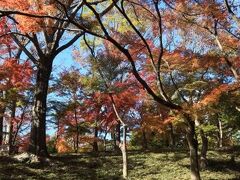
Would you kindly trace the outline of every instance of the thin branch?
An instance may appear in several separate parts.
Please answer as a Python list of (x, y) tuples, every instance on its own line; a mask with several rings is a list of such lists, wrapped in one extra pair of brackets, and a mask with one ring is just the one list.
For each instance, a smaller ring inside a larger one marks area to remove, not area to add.
[(14, 41), (19, 47), (20, 48), (22, 49), (25, 54), (29, 57), (34, 64), (37, 64), (37, 59), (33, 56), (31, 52), (29, 52), (29, 51), (26, 47), (26, 46), (22, 44), (16, 36), (17, 35), (25, 36), (19, 33), (12, 32), (11, 34), (10, 34)]
[(158, 0), (153, 2), (155, 3), (154, 4), (155, 10), (157, 14), (158, 19), (159, 33), (160, 49), (158, 57), (157, 68), (157, 76), (159, 84), (159, 89), (162, 96), (166, 101), (171, 101), (170, 98), (169, 98), (164, 90), (161, 78), (161, 68), (162, 58), (164, 53), (163, 48), (164, 50), (163, 44), (163, 40), (162, 35), (163, 37), (162, 23), (162, 19), (158, 5)]
[(79, 39), (84, 33), (79, 34), (77, 35), (68, 42), (57, 49), (53, 56), (55, 56), (65, 49), (69, 47)]
[(89, 5), (85, 0), (86, 5), (89, 7), (94, 14), (98, 21), (105, 35), (107, 40), (113, 44), (116, 48), (124, 54), (129, 61), (132, 67), (132, 72), (135, 77), (139, 82), (153, 98), (154, 100), (163, 105), (164, 105), (169, 108), (177, 110), (182, 110), (182, 107), (180, 106), (164, 100), (158, 96), (156, 94), (150, 87), (146, 82), (139, 74), (135, 64), (134, 60), (128, 50), (123, 47), (114, 39), (109, 35), (104, 25), (103, 24), (99, 15), (94, 8)]
[(231, 13), (232, 18), (235, 20), (239, 27), (240, 27), (240, 20), (232, 10), (228, 2), (228, 0), (224, 0), (225, 5), (229, 13), (230, 15)]

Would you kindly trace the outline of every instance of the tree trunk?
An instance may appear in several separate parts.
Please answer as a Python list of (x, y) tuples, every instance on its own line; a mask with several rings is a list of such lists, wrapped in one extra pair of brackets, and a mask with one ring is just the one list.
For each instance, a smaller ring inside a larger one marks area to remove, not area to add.
[(219, 135), (219, 140), (218, 144), (219, 148), (222, 148), (223, 146), (223, 137), (222, 124), (221, 120), (218, 118), (218, 127), (219, 133), (218, 131)]
[[(97, 124), (95, 124), (94, 131), (94, 136), (93, 149), (94, 152), (98, 152), (98, 145), (97, 141), (98, 135), (98, 129)], [(96, 121), (95, 123), (97, 123)]]
[(108, 133), (107, 132), (106, 130), (103, 140), (104, 142), (104, 151), (106, 152), (107, 151), (106, 142), (106, 138)]
[(128, 173), (128, 163), (127, 156), (126, 141), (126, 132), (127, 128), (126, 125), (123, 125), (123, 142), (121, 143), (119, 143), (119, 147), (120, 147), (122, 153), (123, 165), (123, 178), (126, 179), (127, 179)]
[(186, 136), (190, 152), (190, 160), (191, 178), (193, 180), (200, 180), (199, 166), (198, 159), (198, 142), (196, 138), (195, 131), (195, 125), (194, 120), (193, 122), (188, 114), (186, 115), (185, 116), (185, 122), (187, 123), (186, 132)]
[(201, 154), (200, 161), (200, 165), (201, 169), (205, 169), (207, 165), (207, 157), (208, 143), (208, 139), (205, 134), (203, 130), (201, 128), (200, 130), (200, 134), (202, 142)]
[[(3, 124), (5, 109), (4, 104), (4, 102), (2, 106), (0, 106), (0, 145), (4, 144), (3, 143), (3, 132), (4, 134), (3, 129)], [(2, 100), (3, 102), (5, 98), (5, 91), (0, 91), (0, 97)]]
[(75, 153), (76, 151), (76, 141), (74, 137), (73, 138), (73, 147)]
[(112, 131), (111, 136), (113, 142), (114, 150), (117, 150), (118, 149), (117, 145), (116, 136), (115, 132), (113, 132)]
[(43, 59), (39, 60), (38, 68), (36, 76), (35, 94), (34, 99), (34, 103), (32, 113), (32, 122), (30, 136), (29, 152), (42, 157), (47, 157), (48, 155), (46, 143), (46, 113), (47, 107), (46, 107), (48, 88), (50, 76), (52, 69), (52, 64), (53, 60), (49, 58), (50, 59)]
[(148, 147), (148, 144), (145, 131), (143, 129), (142, 132), (142, 147), (145, 151)]
[[(123, 163), (123, 179), (127, 179), (128, 173), (128, 163), (127, 154), (126, 143), (127, 127), (123, 120), (121, 118), (116, 107), (113, 96), (111, 95), (113, 94), (109, 94), (109, 95), (111, 99), (113, 108), (116, 116), (117, 116), (118, 122), (118, 126), (119, 126), (117, 130), (118, 134), (117, 141), (120, 149), (122, 153)], [(121, 136), (120, 138), (121, 132), (120, 134), (121, 123), (123, 127), (123, 141), (121, 144)]]
[(76, 141), (76, 146), (75, 153), (78, 153), (79, 147), (79, 129), (77, 128)]
[(75, 103), (74, 107), (75, 105), (74, 110), (74, 115), (76, 127), (76, 144), (75, 153), (78, 153), (79, 145), (79, 133), (80, 135), (78, 121), (77, 116), (76, 101), (77, 101), (74, 95), (74, 102), (75, 100), (74, 104)]
[(169, 139), (170, 141), (169, 136), (167, 131), (166, 133), (164, 133), (162, 138), (163, 142), (163, 147), (169, 147), (170, 146), (170, 142)]
[(3, 143), (3, 118), (4, 112), (3, 108), (0, 108), (0, 147)]
[(170, 130), (169, 137), (169, 143), (171, 147), (174, 147), (175, 146), (175, 142), (174, 131), (172, 123), (170, 123), (169, 126)]
[[(115, 141), (116, 139), (116, 144), (119, 144), (121, 141), (121, 124), (119, 121), (116, 127), (116, 138)], [(116, 146), (115, 150), (119, 150), (119, 148), (120, 147)]]
[(56, 136), (56, 140), (54, 146), (57, 151), (58, 148), (57, 147), (59, 138), (60, 136), (60, 131), (59, 133), (60, 129), (60, 125), (59, 118), (57, 118), (57, 127)]
[(9, 123), (9, 142), (8, 140), (9, 148), (9, 154), (13, 154), (14, 152), (13, 136), (13, 122), (15, 117), (16, 111), (16, 103), (14, 100), (12, 103), (11, 111), (11, 115)]
[(16, 140), (19, 132), (23, 123), (24, 117), (25, 112), (24, 111), (21, 115), (21, 119), (19, 123), (17, 123), (17, 125), (15, 126), (17, 126), (15, 131), (14, 133), (13, 142), (12, 140), (13, 144), (16, 144)]

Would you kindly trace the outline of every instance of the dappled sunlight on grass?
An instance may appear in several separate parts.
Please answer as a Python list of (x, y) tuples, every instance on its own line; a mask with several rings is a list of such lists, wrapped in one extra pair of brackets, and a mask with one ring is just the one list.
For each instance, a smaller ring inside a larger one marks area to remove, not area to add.
[[(46, 164), (26, 164), (17, 162), (9, 157), (0, 157), (0, 179), (69, 179), (87, 179), (121, 179), (122, 170), (121, 172), (122, 160), (121, 155), (116, 153), (106, 154), (108, 153), (101, 153), (97, 154), (77, 154), (53, 155), (50, 162)], [(189, 179), (190, 175), (188, 153), (186, 152), (166, 152), (162, 153), (152, 152), (142, 152), (134, 151), (129, 153), (129, 179), (142, 179), (146, 180), (151, 179), (163, 180), (180, 179), (182, 180)], [(229, 154), (213, 152), (209, 152), (209, 167), (201, 172), (202, 179), (240, 179), (240, 158), (237, 156), (235, 164), (231, 163)]]

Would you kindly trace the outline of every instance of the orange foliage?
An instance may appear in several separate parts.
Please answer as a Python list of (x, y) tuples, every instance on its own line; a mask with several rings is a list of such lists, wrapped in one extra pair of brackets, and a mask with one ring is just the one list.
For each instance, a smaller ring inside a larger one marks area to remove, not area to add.
[(214, 103), (217, 103), (221, 95), (226, 92), (235, 90), (239, 88), (240, 86), (240, 84), (239, 83), (236, 83), (232, 84), (223, 84), (215, 88), (209, 93), (205, 96), (204, 97), (200, 102), (194, 104), (194, 108), (197, 109), (201, 108), (205, 106), (210, 105)]
[(152, 131), (156, 131), (160, 133), (162, 133), (163, 132), (165, 127), (166, 127), (166, 125), (174, 121), (175, 119), (175, 117), (171, 116), (169, 116), (163, 119), (159, 116), (150, 115), (146, 115), (143, 117), (142, 128), (145, 129)]
[(57, 141), (56, 146), (57, 152), (60, 153), (65, 153), (73, 151), (72, 150), (72, 149), (65, 140), (64, 138), (59, 138)]
[(15, 1), (9, 0), (1, 0), (0, 5), (0, 7), (2, 7), (6, 10), (19, 11), (23, 13), (29, 14), (30, 16), (22, 15), (15, 15), (15, 18), (18, 23), (17, 25), (19, 29), (22, 33), (37, 32), (41, 31), (43, 29), (49, 31), (50, 29), (49, 27), (53, 24), (53, 20), (49, 18), (48, 19), (46, 18), (30, 17), (32, 15), (36, 15), (41, 16), (46, 15), (50, 15), (52, 16), (56, 14), (57, 10), (57, 9), (54, 3), (50, 3), (46, 0), (41, 0), (37, 1), (31, 0), (13, 0)]
[(14, 59), (6, 59), (2, 65), (0, 65), (0, 76), (1, 74), (0, 81), (0, 89), (6, 89), (13, 88), (24, 89), (29, 86), (31, 82), (31, 78), (32, 72), (31, 64), (27, 61), (21, 64), (16, 60)]

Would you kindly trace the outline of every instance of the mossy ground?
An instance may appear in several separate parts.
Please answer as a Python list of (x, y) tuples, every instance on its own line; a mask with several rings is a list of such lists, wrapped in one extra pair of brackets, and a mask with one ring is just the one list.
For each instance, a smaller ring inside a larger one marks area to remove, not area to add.
[[(94, 154), (74, 154), (58, 155), (52, 156), (50, 163), (46, 164), (32, 164), (20, 163), (15, 161), (9, 157), (4, 156), (0, 156), (0, 179), (53, 179), (57, 180), (60, 179), (69, 180), (74, 179), (87, 180), (94, 179), (92, 180), (103, 179), (121, 179), (121, 168), (122, 162), (120, 154), (99, 153), (98, 155)], [(179, 180), (190, 179), (189, 160), (186, 152), (149, 152), (133, 151), (129, 153), (129, 179), (154, 180), (152, 179), (161, 180)], [(223, 180), (226, 179), (240, 179), (240, 157), (235, 157), (235, 163), (230, 162), (230, 154), (210, 151), (208, 154), (209, 163), (207, 169), (201, 171), (202, 180), (209, 179)]]

